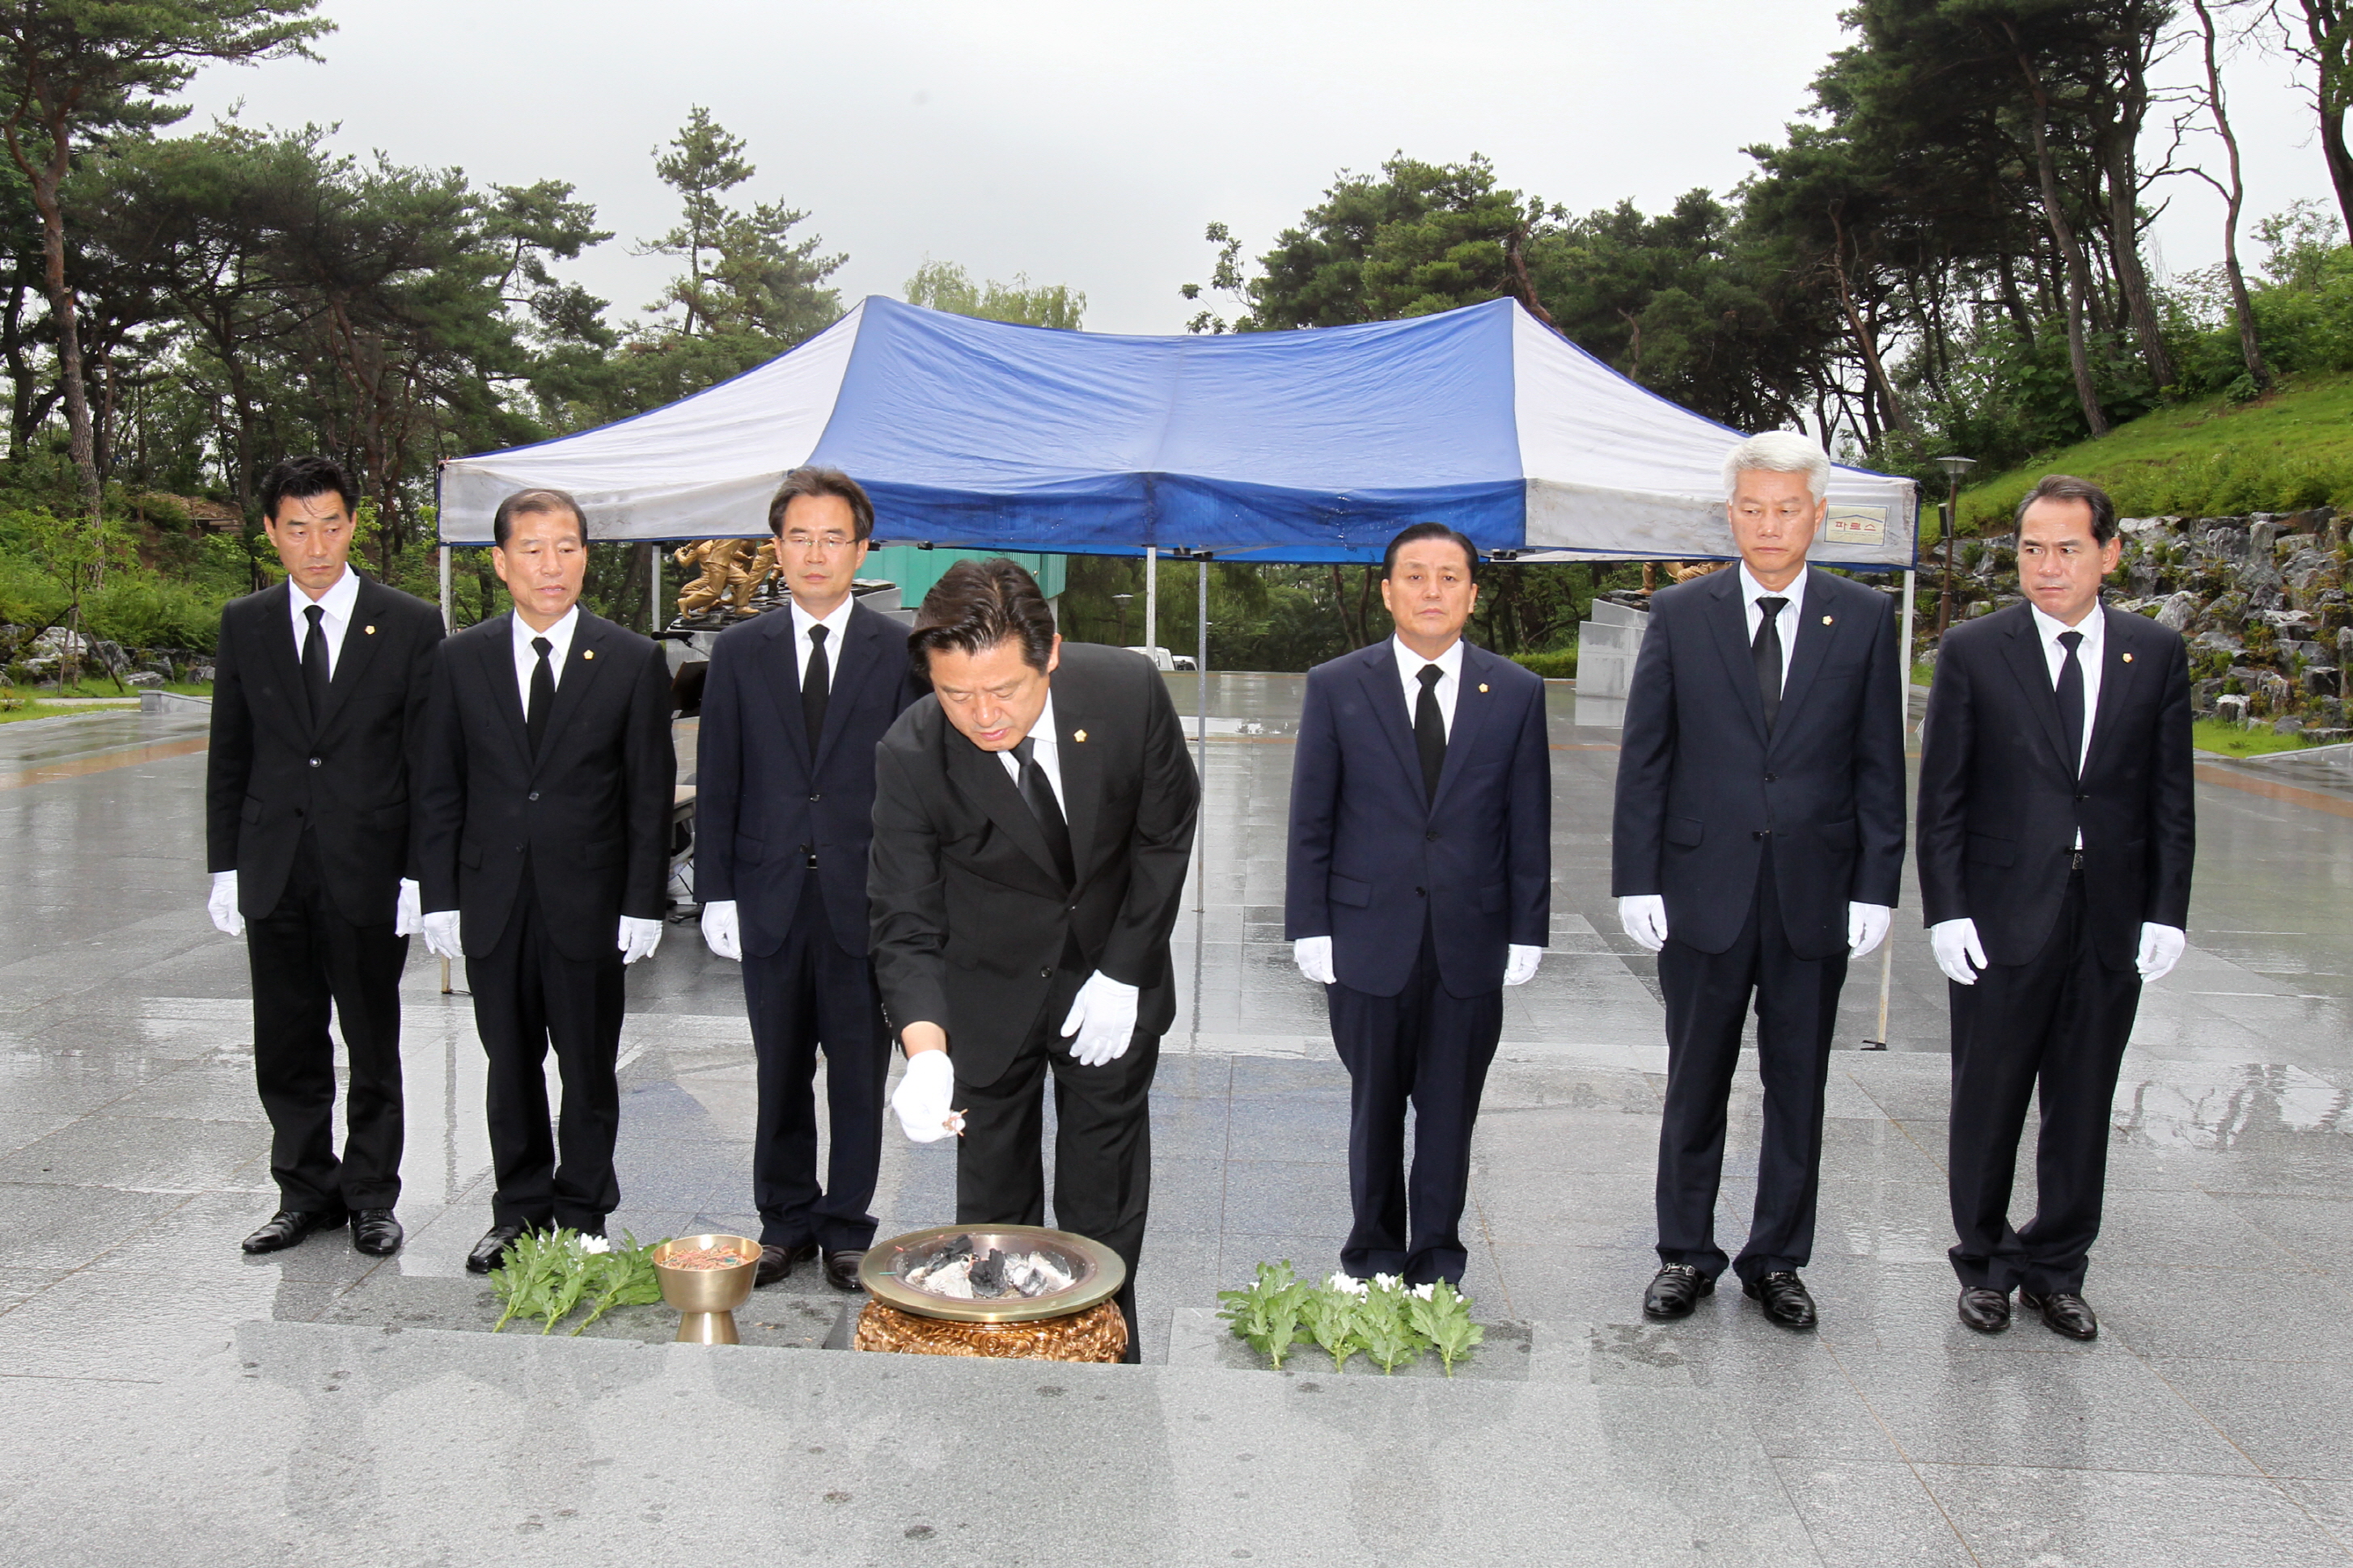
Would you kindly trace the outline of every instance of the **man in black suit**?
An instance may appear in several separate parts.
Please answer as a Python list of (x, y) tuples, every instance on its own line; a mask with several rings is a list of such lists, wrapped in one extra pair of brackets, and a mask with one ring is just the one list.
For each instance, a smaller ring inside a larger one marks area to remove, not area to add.
[[(478, 1030), (489, 1058), (487, 1112), (496, 1181), (492, 1226), (467, 1258), (470, 1271), (490, 1272), (523, 1230), (563, 1226), (598, 1236), (619, 1196), (612, 1162), (619, 1112), (616, 1068), (624, 1004), (624, 967), (653, 952), (663, 929), (669, 826), (676, 784), (667, 664), (654, 642), (578, 608), (586, 563), (586, 521), (565, 492), (537, 489), (509, 497), (494, 513), (492, 562), (515, 607), (448, 639), (438, 661), (423, 757), (417, 827), (427, 942), (438, 954), (466, 960)], [(543, 1064), (552, 1045), (561, 1069), (564, 1113), (552, 1136)]]
[(1174, 1018), (1175, 990), (1166, 944), (1180, 905), (1200, 789), (1172, 702), (1154, 665), (1123, 649), (1062, 643), (1034, 579), (1013, 562), (958, 562), (926, 595), (908, 646), (934, 692), (901, 715), (878, 751), (870, 892), (876, 974), (908, 1062), (892, 1104), (910, 1137), (929, 1142), (958, 1131), (957, 1222), (1042, 1224), (1041, 1091), (1050, 1070), (1057, 1107), (1055, 1216), (1060, 1226), (1111, 1246), (1130, 1270), (1120, 1300), (1134, 1359), (1134, 1286), (1150, 1189), (1148, 1099), (1160, 1037)]
[[(207, 852), (214, 885), (208, 912), (224, 933), (247, 935), (254, 1005), (256, 1080), (272, 1128), (272, 1167), (280, 1209), (242, 1244), (248, 1253), (273, 1252), (348, 1222), (354, 1247), (378, 1257), (396, 1251), (404, 1235), (395, 1215), (404, 1136), (398, 986), (419, 910), (409, 846), (412, 765), (442, 622), (432, 605), (359, 576), (347, 563), (356, 493), (340, 466), (321, 457), (282, 460), (261, 483), (265, 529), (289, 580), (225, 606), (217, 647), (207, 775)], [(332, 1141), (335, 1087), (331, 1013), (340, 1026), (348, 1061), (344, 1148), (339, 1161)]]
[[(839, 470), (807, 467), (786, 475), (767, 512), (791, 608), (743, 622), (716, 639), (702, 700), (698, 744), (696, 877), (704, 937), (714, 954), (741, 962), (758, 1074), (759, 1107), (752, 1184), (763, 1227), (755, 1283), (768, 1285), (822, 1251), (825, 1278), (840, 1290), (858, 1289), (858, 1267), (878, 1223), (868, 1210), (876, 1186), (891, 1047), (869, 956), (867, 876), (877, 743), (916, 695), (901, 625), (854, 602), (852, 582), (867, 553), (874, 511), (862, 488)], [(824, 1051), (831, 1152), (827, 1182), (818, 1181), (818, 1123), (812, 1085), (820, 1043)]]
[[(1953, 1079), (1947, 1159), (1961, 1321), (1984, 1333), (2008, 1328), (2010, 1289), (2055, 1332), (2080, 1341), (2096, 1337), (2097, 1319), (2082, 1296), (2089, 1249), (2099, 1232), (2113, 1095), (2143, 984), (2166, 974), (2183, 953), (2195, 831), (2189, 677), (2182, 638), (2149, 619), (2102, 606), (2098, 590), (2121, 553), (2115, 507), (2092, 482), (2055, 474), (2042, 480), (2017, 513), (2020, 582), (2027, 602), (1952, 628), (1943, 638), (1924, 728), (1916, 832), (1925, 917), (1951, 989)], [(2041, 1113), (2035, 1216), (2014, 1229), (2008, 1219), (2017, 1145), (2038, 1086)]]
[(1656, 1188), (1661, 1267), (1644, 1297), (1645, 1315), (1668, 1320), (1688, 1315), (1728, 1262), (1713, 1237), (1731, 1086), (1753, 997), (1765, 1105), (1755, 1207), (1746, 1244), (1732, 1267), (1772, 1322), (1811, 1329), (1818, 1313), (1799, 1272), (1811, 1258), (1829, 1054), (1846, 965), (1883, 940), (1896, 899), (1905, 836), (1902, 673), (1891, 600), (1845, 578), (1807, 566), (1805, 556), (1826, 514), (1830, 461), (1810, 438), (1778, 431), (1744, 440), (1725, 458), (1726, 515), (1739, 565), (1654, 594), (1629, 698), (1616, 784), (1612, 884), (1628, 936), (1658, 953), (1670, 1058)]
[[(1404, 529), (1386, 550), (1380, 591), (1396, 626), (1392, 638), (1310, 670), (1293, 770), (1285, 924), (1302, 973), (1324, 986), (1335, 1047), (1351, 1078), (1350, 1180), (1354, 1221), (1339, 1261), (1350, 1276), (1397, 1275), (1410, 1284), (1461, 1281), (1468, 1258), (1457, 1228), (1466, 1198), (1473, 1122), (1502, 1027), (1502, 988), (1531, 979), (1549, 936), (1550, 777), (1542, 679), (1461, 637), (1476, 599), (1476, 550), (1465, 536), (1440, 523)], [(1408, 1102), (1414, 1110), (1415, 1157), (1409, 1184), (1402, 1164)]]

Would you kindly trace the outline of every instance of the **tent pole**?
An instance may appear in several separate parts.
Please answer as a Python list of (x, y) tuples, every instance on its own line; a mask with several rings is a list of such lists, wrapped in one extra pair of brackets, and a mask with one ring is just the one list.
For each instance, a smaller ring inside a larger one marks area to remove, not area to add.
[[(1902, 705), (1902, 729), (1909, 731), (1909, 694), (1913, 659), (1912, 650), (1915, 619), (1915, 571), (1908, 569), (1904, 573), (1899, 648), (1899, 700)], [(1892, 982), (1894, 931), (1883, 942), (1877, 1035), (1873, 1044), (1883, 1050), (1887, 1042)]]
[(659, 633), (661, 627), (662, 552), (660, 542), (649, 542), (649, 633)]
[(1156, 650), (1157, 557), (1156, 546), (1147, 545), (1146, 553), (1145, 595), (1146, 603), (1145, 634), (1147, 657), (1156, 661)]
[(440, 607), (444, 621), (445, 635), (454, 630), (451, 548), (444, 543), (438, 551), (438, 565)]
[[(1209, 555), (1198, 550), (1195, 553), (1198, 580), (1196, 668), (1197, 680), (1197, 751), (1201, 799), (1206, 805), (1207, 773), (1206, 736), (1208, 699), (1208, 666), (1207, 646)], [(1206, 916), (1207, 835), (1198, 830), (1197, 807), (1196, 842), (1200, 858), (1196, 879), (1197, 934), (1202, 928)]]

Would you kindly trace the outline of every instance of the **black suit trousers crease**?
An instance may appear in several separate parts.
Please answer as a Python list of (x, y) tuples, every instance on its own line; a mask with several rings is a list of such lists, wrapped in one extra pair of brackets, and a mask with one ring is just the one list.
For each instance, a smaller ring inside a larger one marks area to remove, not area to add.
[(1051, 1073), (1057, 1121), (1053, 1204), (1055, 1226), (1110, 1247), (1125, 1262), (1129, 1277), (1117, 1300), (1128, 1323), (1131, 1360), (1136, 1348), (1135, 1287), (1148, 1207), (1151, 1169), (1149, 1092), (1156, 1069), (1160, 1037), (1138, 1029), (1125, 1053), (1109, 1063), (1090, 1067), (1077, 1063), (1059, 1030), (1088, 971), (1067, 963), (1059, 968), (1037, 1021), (1002, 1075), (983, 1088), (957, 1079), (953, 1105), (965, 1112), (965, 1131), (957, 1144), (957, 1224), (1045, 1224), (1042, 1113), (1044, 1079)]
[(1727, 1100), (1739, 1061), (1743, 1024), (1754, 1001), (1764, 1110), (1755, 1202), (1749, 1236), (1733, 1268), (1744, 1281), (1809, 1264), (1814, 1237), (1826, 1081), (1847, 955), (1809, 960), (1796, 956), (1785, 933), (1769, 843), (1739, 935), (1722, 953), (1703, 952), (1670, 937), (1658, 961), (1669, 1047), (1669, 1068), (1655, 1190), (1662, 1262), (1693, 1266), (1713, 1279), (1728, 1263), (1713, 1233), (1727, 1128)]
[[(1469, 1260), (1458, 1229), (1466, 1201), (1472, 1134), (1486, 1077), (1501, 1037), (1501, 988), (1461, 998), (1451, 994), (1440, 978), (1433, 929), (1425, 922), (1422, 942), (1403, 986), (1392, 996), (1372, 995), (1336, 983), (1326, 987), (1331, 1034), (1352, 1084), (1349, 1159), (1353, 1224), (1340, 1257), (1344, 1271), (1357, 1279), (1390, 1273), (1415, 1286), (1442, 1279), (1460, 1285)], [(1408, 1105), (1413, 1111), (1414, 1155), (1409, 1177), (1403, 1163)]]
[[(314, 835), (301, 834), (284, 890), (269, 913), (248, 921), (246, 933), (255, 1015), (255, 1065), (259, 1094), (272, 1128), (271, 1167), (284, 1208), (307, 1211), (393, 1207), (397, 1202), (405, 1133), (398, 988), (408, 949), (407, 938), (394, 936), (390, 907), (382, 923), (354, 924), (343, 916), (323, 882)], [(345, 1147), (339, 1162), (332, 1141), (336, 1078), (331, 1016), (340, 1028), (348, 1061)]]
[[(757, 1068), (758, 1114), (754, 1159), (754, 1195), (762, 1221), (762, 1244), (791, 1247), (816, 1244), (833, 1250), (862, 1250), (871, 1244), (878, 1221), (869, 1211), (877, 1183), (891, 1045), (870, 960), (846, 952), (836, 939), (816, 874), (805, 876), (796, 914), (783, 943), (771, 955), (744, 954), (743, 975)], [(824, 1055), (830, 1152), (825, 1183), (818, 1182), (818, 1128), (813, 1084), (820, 1046)]]
[[(2086, 916), (2084, 879), (2079, 871), (2069, 878), (2053, 929), (2041, 951), (2028, 963), (1986, 967), (1973, 985), (1949, 984), (1953, 1026), (1952, 1084), (1947, 1161), (1951, 1205), (1958, 1241), (1948, 1254), (1964, 1286), (2080, 1293), (2101, 1223), (2112, 1106), (2122, 1058), (2135, 1019), (2141, 983), (2136, 969), (2112, 970), (2095, 953)], [(2032, 1220), (2015, 1229), (2009, 1221), (2016, 1157), (2028, 1106), (2039, 1090), (2041, 1119), (2036, 1161), (2037, 1205)]]
[[(625, 1002), (624, 968), (617, 948), (586, 962), (566, 958), (551, 941), (527, 873), (507, 924), (491, 952), (466, 961), (477, 1029), (488, 1057), (487, 1116), (495, 1177), (494, 1224), (540, 1227), (562, 1226), (597, 1235), (619, 1199), (614, 1160), (619, 1110), (617, 1065)], [(552, 1127), (543, 1064), (551, 1047), (557, 1058), (562, 1087), (562, 1112)]]

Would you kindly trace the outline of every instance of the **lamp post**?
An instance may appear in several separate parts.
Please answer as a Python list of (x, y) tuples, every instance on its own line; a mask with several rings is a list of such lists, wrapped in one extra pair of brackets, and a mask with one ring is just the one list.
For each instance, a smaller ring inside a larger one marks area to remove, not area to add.
[(1949, 626), (1951, 619), (1957, 489), (1960, 477), (1975, 465), (1975, 460), (1961, 456), (1944, 456), (1936, 459), (1948, 476), (1948, 491), (1941, 508), (1941, 537), (1944, 554), (1937, 627), (1939, 637)]

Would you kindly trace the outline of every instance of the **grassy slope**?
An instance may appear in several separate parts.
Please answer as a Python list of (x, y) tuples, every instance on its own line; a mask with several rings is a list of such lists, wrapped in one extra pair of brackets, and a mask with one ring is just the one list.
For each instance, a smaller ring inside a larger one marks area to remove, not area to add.
[[(1959, 500), (1963, 532), (1974, 532), (1980, 521), (2004, 527), (2018, 500), (2044, 474), (2061, 471), (2092, 479), (2109, 488), (2123, 515), (2232, 515), (2253, 510), (2282, 511), (2324, 503), (2353, 509), (2353, 374), (2295, 377), (2268, 397), (2235, 407), (2216, 397), (2164, 408), (2114, 430), (2108, 437), (2052, 453), (1964, 489)], [(1935, 508), (1923, 506), (1924, 537), (1933, 537)]]

